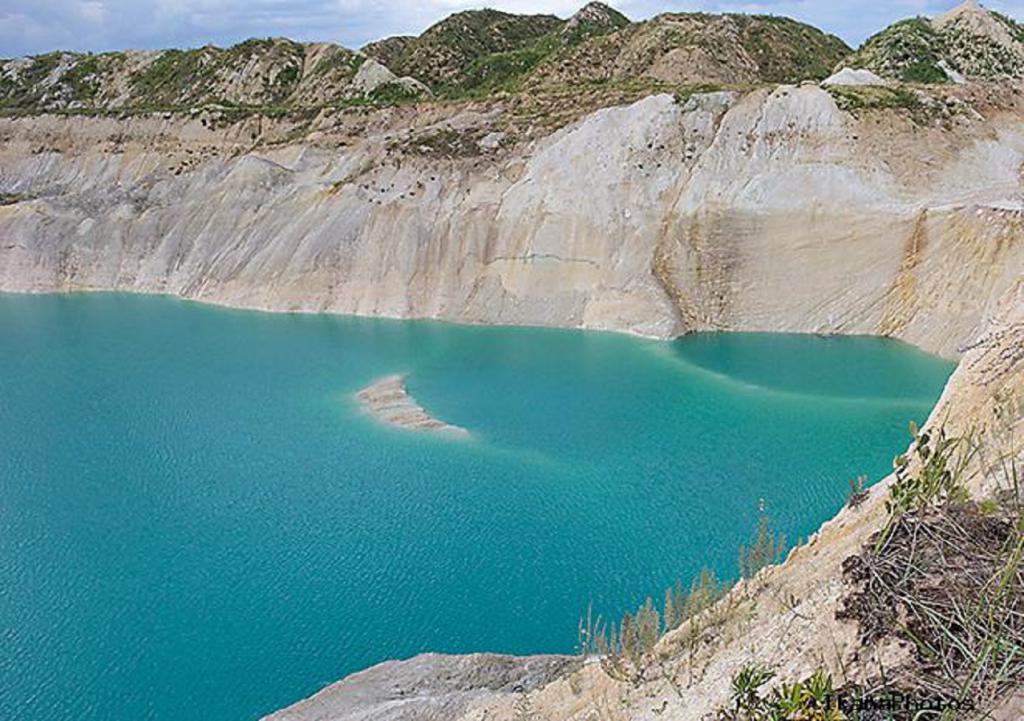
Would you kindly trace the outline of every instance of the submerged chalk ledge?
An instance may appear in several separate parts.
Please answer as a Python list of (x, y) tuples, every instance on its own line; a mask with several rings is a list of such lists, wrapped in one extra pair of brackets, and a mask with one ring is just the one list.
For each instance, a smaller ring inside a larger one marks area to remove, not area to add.
[(470, 433), (467, 429), (444, 422), (434, 417), (409, 394), (406, 384), (406, 375), (391, 375), (381, 379), (355, 394), (365, 411), (389, 425), (410, 430), (438, 433), (461, 437), (469, 437)]

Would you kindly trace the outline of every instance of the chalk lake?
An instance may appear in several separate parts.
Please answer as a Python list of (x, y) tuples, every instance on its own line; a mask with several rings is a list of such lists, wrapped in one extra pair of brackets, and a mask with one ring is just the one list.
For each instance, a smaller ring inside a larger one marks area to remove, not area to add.
[[(895, 341), (758, 334), (704, 334), (665, 344), (612, 334), (232, 311), (157, 297), (102, 295), (0, 296), (0, 718), (14, 720), (251, 721), (375, 662), (425, 651), (573, 652), (578, 619), (590, 603), (605, 615), (618, 614), (708, 565), (735, 577), (737, 548), (752, 532), (759, 499), (765, 499), (777, 528), (792, 539), (808, 535), (844, 505), (851, 476), (883, 477), (908, 442), (907, 422), (925, 420), (954, 366)], [(456, 440), (386, 427), (362, 413), (352, 395), (379, 377), (406, 372), (410, 392), (435, 416), (471, 430), (471, 440)]]

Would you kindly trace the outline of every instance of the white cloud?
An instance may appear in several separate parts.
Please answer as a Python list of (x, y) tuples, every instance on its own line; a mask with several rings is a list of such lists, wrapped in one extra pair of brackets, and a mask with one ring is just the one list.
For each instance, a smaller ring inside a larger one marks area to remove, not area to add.
[(84, 20), (94, 23), (100, 23), (104, 22), (106, 13), (103, 2), (96, 0), (86, 0), (78, 3), (78, 13)]

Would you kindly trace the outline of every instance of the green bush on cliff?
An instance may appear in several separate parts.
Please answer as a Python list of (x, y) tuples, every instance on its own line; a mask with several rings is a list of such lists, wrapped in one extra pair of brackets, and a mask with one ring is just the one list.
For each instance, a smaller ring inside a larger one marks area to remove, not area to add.
[(901, 78), (904, 82), (924, 84), (939, 84), (946, 83), (948, 79), (946, 74), (938, 65), (931, 61), (927, 60), (918, 60), (907, 65), (902, 71)]
[[(896, 641), (911, 651), (898, 665), (884, 669), (864, 684), (867, 689), (849, 689), (855, 697), (880, 701), (900, 697), (942, 708), (931, 716), (938, 719), (987, 718), (986, 712), (1024, 685), (1024, 472), (1015, 428), (1024, 409), (1012, 400), (1005, 407), (998, 404), (986, 432), (951, 435), (941, 428), (921, 432), (912, 424), (913, 445), (909, 454), (895, 459), (896, 481), (891, 487), (886, 506), (890, 518), (883, 529), (870, 538), (858, 554), (843, 561), (843, 576), (849, 591), (835, 617), (858, 624), (860, 644), (867, 650)], [(966, 487), (971, 477), (990, 495), (980, 502), (972, 498)], [(976, 710), (965, 716), (965, 706)]]
[(387, 83), (375, 89), (368, 96), (368, 101), (374, 104), (383, 105), (395, 105), (417, 101), (420, 97), (420, 93), (412, 89), (406, 87), (398, 83)]
[(274, 78), (273, 84), (288, 91), (298, 82), (300, 74), (300, 69), (298, 65), (288, 65), (279, 72)]
[[(893, 519), (912, 511), (923, 511), (933, 506), (965, 502), (970, 497), (963, 483), (964, 471), (973, 459), (977, 446), (967, 437), (949, 438), (943, 428), (933, 432), (919, 432), (916, 424), (911, 424), (910, 428), (913, 441), (911, 456), (905, 455), (898, 456), (894, 462), (896, 481), (892, 486), (885, 506)], [(917, 464), (914, 473), (910, 473), (912, 457), (916, 457)]]
[(917, 125), (924, 126), (947, 123), (958, 110), (956, 106), (949, 107), (942, 101), (923, 92), (904, 87), (852, 86), (830, 86), (827, 90), (835, 100), (838, 108), (856, 115), (874, 111), (899, 111)]
[(767, 692), (763, 688), (776, 677), (774, 671), (761, 664), (752, 664), (742, 668), (731, 678), (730, 707), (719, 711), (715, 721), (846, 721), (847, 717), (841, 712), (832, 676), (820, 669), (805, 680), (790, 684), (782, 684)]

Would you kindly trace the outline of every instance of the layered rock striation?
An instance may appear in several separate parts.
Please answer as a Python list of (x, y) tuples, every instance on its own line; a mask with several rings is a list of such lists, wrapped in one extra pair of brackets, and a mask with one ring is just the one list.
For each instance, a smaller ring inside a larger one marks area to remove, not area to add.
[(355, 112), (321, 118), (299, 141), (288, 141), (289, 128), (260, 118), (220, 128), (196, 118), (156, 115), (130, 119), (48, 116), (0, 118), (0, 191), (15, 201), (0, 206), (0, 289), (25, 292), (107, 290), (161, 293), (248, 308), (616, 330), (660, 338), (707, 329), (879, 334), (900, 338), (950, 358), (978, 338), (998, 309), (1018, 302), (1022, 251), (1020, 169), (1024, 154), (1024, 120), (1014, 105), (967, 112), (949, 119), (950, 128), (922, 125), (896, 110), (855, 115), (841, 110), (832, 94), (815, 86), (784, 86), (741, 94), (720, 91), (681, 99), (658, 94), (626, 107), (603, 109), (549, 136), (509, 147), (479, 142), (501, 130), (501, 107)]

